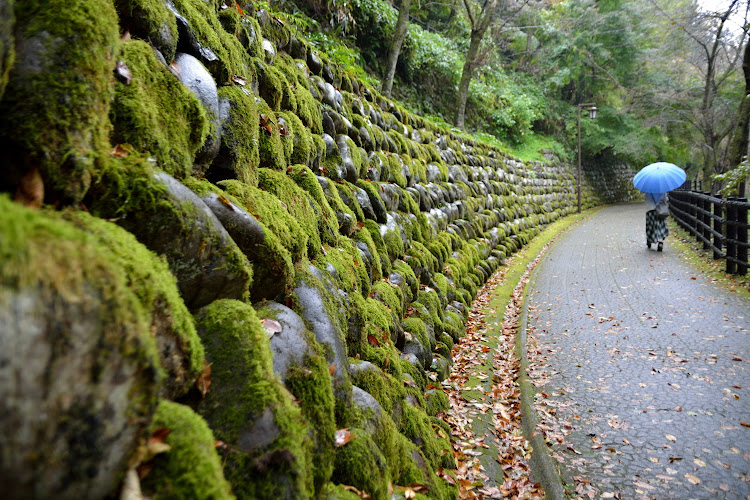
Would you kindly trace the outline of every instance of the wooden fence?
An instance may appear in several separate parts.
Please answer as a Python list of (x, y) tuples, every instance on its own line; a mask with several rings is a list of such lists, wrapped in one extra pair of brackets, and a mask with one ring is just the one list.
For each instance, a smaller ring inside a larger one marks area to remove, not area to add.
[(669, 192), (670, 213), (681, 226), (702, 243), (705, 250), (712, 250), (714, 259), (726, 258), (726, 272), (730, 274), (745, 275), (748, 269), (748, 212), (750, 208), (747, 198), (724, 198), (699, 191), (680, 189)]

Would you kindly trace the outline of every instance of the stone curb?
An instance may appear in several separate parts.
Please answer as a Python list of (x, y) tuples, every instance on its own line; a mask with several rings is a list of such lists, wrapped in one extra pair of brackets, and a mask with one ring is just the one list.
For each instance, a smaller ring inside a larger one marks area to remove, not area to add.
[(542, 433), (536, 430), (539, 418), (534, 407), (535, 387), (527, 375), (528, 360), (526, 346), (527, 337), (526, 332), (528, 317), (528, 291), (536, 279), (538, 264), (524, 289), (524, 296), (521, 315), (519, 321), (515, 346), (515, 353), (520, 362), (520, 366), (518, 378), (523, 431), (532, 448), (530, 465), (535, 478), (543, 486), (547, 498), (555, 500), (566, 498), (564, 485), (558, 469), (558, 463), (552, 456)]

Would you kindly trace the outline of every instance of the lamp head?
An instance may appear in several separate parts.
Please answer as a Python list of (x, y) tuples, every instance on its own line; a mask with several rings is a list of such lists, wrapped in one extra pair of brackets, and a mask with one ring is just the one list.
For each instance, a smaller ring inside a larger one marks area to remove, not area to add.
[(596, 119), (597, 117), (598, 109), (595, 107), (597, 106), (593, 106), (589, 108), (589, 115), (590, 119)]

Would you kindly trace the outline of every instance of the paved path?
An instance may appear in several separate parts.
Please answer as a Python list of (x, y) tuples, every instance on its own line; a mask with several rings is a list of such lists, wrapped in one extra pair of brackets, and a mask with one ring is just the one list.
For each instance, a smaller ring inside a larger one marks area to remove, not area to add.
[(542, 384), (541, 370), (549, 376), (536, 398), (542, 405), (541, 420), (552, 428), (548, 434), (554, 439), (555, 431), (571, 432), (552, 451), (570, 477), (578, 477), (579, 494), (595, 490), (597, 497), (678, 499), (691, 498), (750, 498), (750, 428), (741, 423), (750, 423), (750, 302), (716, 285), (688, 265), (666, 240), (664, 251), (646, 250), (644, 204), (629, 204), (605, 208), (569, 231), (550, 249), (535, 276), (530, 293), (529, 308), (530, 335), (537, 340), (542, 355), (548, 357), (535, 367), (537, 378)]

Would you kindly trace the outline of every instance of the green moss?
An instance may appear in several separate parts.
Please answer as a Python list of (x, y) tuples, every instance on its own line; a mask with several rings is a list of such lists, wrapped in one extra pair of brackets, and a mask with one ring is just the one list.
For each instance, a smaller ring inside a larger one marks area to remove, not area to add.
[[(258, 59), (254, 61), (256, 74), (258, 75), (259, 95), (275, 113), (283, 109), (293, 112), (296, 112), (296, 100), (291, 100), (290, 84), (281, 70), (274, 66)], [(282, 108), (282, 100), (284, 100), (284, 105)]]
[[(116, 157), (109, 162), (106, 169), (102, 170), (93, 184), (86, 203), (92, 214), (105, 218), (116, 218), (118, 224), (136, 234), (146, 235), (158, 248), (157, 253), (165, 253), (174, 276), (190, 279), (203, 272), (204, 256), (212, 255), (224, 261), (229, 268), (227, 275), (245, 289), (237, 294), (244, 295), (252, 279), (252, 268), (247, 259), (232, 241), (218, 240), (216, 234), (206, 234), (205, 229), (195, 216), (200, 210), (194, 203), (181, 201), (169, 194), (166, 187), (154, 177), (156, 173), (147, 161), (134, 154), (124, 157)], [(180, 241), (170, 242), (176, 249), (188, 239), (194, 246), (196, 234), (203, 235), (199, 243), (204, 250), (203, 254), (186, 260), (181, 252), (170, 252), (171, 247), (158, 238), (168, 228), (171, 234), (179, 236)], [(201, 225), (201, 232), (196, 233), (196, 225)]]
[(308, 165), (316, 152), (315, 145), (310, 132), (304, 125), (297, 115), (289, 112), (281, 112), (276, 115), (285, 121), (288, 135), (282, 135), (282, 142), (287, 153), (287, 162), (289, 165), (298, 164)]
[(280, 129), (276, 115), (264, 100), (257, 101), (259, 116), (259, 122), (258, 149), (260, 162), (260, 166), (277, 170), (285, 170), (287, 165), (286, 160), (285, 149), (281, 139)]
[(168, 397), (175, 398), (185, 393), (203, 370), (204, 350), (195, 330), (193, 319), (179, 295), (175, 278), (171, 273), (167, 263), (138, 242), (134, 236), (115, 224), (93, 217), (85, 212), (69, 210), (63, 213), (62, 217), (95, 238), (99, 244), (108, 249), (110, 260), (120, 266), (128, 276), (128, 287), (140, 301), (144, 309), (151, 318), (151, 331), (155, 336), (161, 354), (162, 366), (166, 372), (165, 390)]
[(273, 233), (279, 238), (285, 248), (290, 251), (293, 261), (299, 260), (307, 256), (308, 242), (308, 232), (304, 230), (298, 221), (291, 215), (287, 206), (278, 198), (272, 194), (261, 189), (252, 187), (234, 180), (228, 180), (218, 183), (225, 191), (233, 196), (239, 201), (240, 205), (261, 222), (268, 226)]
[[(218, 89), (219, 98), (227, 101), (229, 105), (229, 114), (222, 127), (221, 148), (219, 155), (214, 163), (222, 165), (226, 169), (231, 169), (232, 177), (224, 175), (223, 179), (234, 178), (251, 186), (257, 186), (257, 169), (260, 163), (259, 144), (259, 114), (258, 107), (253, 96), (247, 94), (243, 88), (235, 86), (225, 86)], [(213, 179), (217, 176), (214, 172), (210, 172)]]
[(317, 217), (322, 215), (322, 209), (318, 206), (316, 201), (300, 187), (287, 174), (267, 169), (258, 169), (258, 184), (259, 188), (274, 195), (283, 205), (289, 215), (299, 226), (304, 233), (307, 244), (307, 255), (313, 259), (321, 252), (321, 243), (318, 225)]
[[(245, 498), (311, 498), (313, 489), (313, 476), (311, 458), (311, 442), (303, 416), (288, 392), (273, 375), (270, 349), (267, 334), (252, 307), (242, 302), (230, 300), (217, 300), (201, 310), (197, 316), (198, 331), (205, 344), (207, 358), (211, 364), (211, 389), (199, 406), (199, 412), (204, 416), (217, 437), (227, 445), (222, 451), (225, 477), (229, 480), (236, 495)], [(263, 421), (262, 429), (254, 427), (259, 418)]]
[(404, 297), (406, 302), (412, 302), (416, 297), (419, 291), (419, 286), (420, 284), (411, 266), (410, 266), (404, 261), (399, 259), (393, 262), (393, 272), (400, 274), (404, 279), (404, 280), (401, 286), (404, 291)]
[(118, 13), (122, 30), (130, 32), (132, 36), (148, 42), (161, 52), (166, 61), (170, 62), (174, 60), (178, 31), (175, 16), (170, 12), (165, 3), (142, 0), (116, 0), (114, 3)]
[[(313, 470), (315, 490), (319, 491), (330, 477), (333, 469), (334, 434), (336, 430), (335, 411), (335, 405), (332, 380), (329, 371), (329, 365), (324, 356), (323, 350), (311, 332), (305, 331), (306, 340), (310, 350), (301, 365), (297, 364), (290, 366), (284, 378), (284, 383), (299, 403), (303, 415), (309, 423), (315, 441), (312, 460), (315, 465)], [(256, 308), (258, 317), (276, 319), (277, 315), (272, 310), (261, 303)]]
[(426, 349), (431, 350), (434, 348), (427, 332), (427, 327), (424, 321), (418, 317), (412, 316), (407, 318), (403, 322), (403, 326), (404, 330), (417, 339), (422, 346)]
[(439, 387), (437, 387), (428, 389), (425, 393), (425, 403), (426, 401), (425, 411), (427, 415), (434, 416), (449, 409), (449, 405), (448, 398), (444, 391)]
[[(128, 392), (127, 408), (110, 408), (121, 417), (126, 413), (129, 425), (138, 432), (145, 429), (156, 406), (157, 394), (162, 378), (156, 343), (150, 333), (151, 316), (131, 287), (129, 272), (112, 259), (110, 249), (100, 243), (98, 238), (61, 219), (59, 214), (31, 210), (12, 202), (4, 195), (0, 195), (0, 226), (2, 230), (0, 241), (0, 303), (7, 305), (24, 301), (21, 307), (40, 329), (37, 343), (50, 349), (43, 361), (48, 365), (78, 363), (82, 378), (93, 377), (104, 384), (99, 388), (93, 386), (84, 393), (92, 398), (90, 409), (83, 409), (84, 415), (74, 415), (70, 404), (62, 404), (55, 410), (59, 423), (78, 417), (91, 418), (93, 423), (101, 419), (102, 403), (110, 396), (101, 392), (112, 387), (109, 383), (116, 379), (121, 389)], [(80, 331), (87, 323), (91, 330), (88, 337)], [(125, 380), (112, 371), (121, 369), (127, 374)], [(46, 463), (50, 457), (42, 454), (40, 460)], [(84, 394), (73, 388), (71, 394)], [(117, 395), (117, 402), (126, 402)], [(73, 320), (80, 317), (82, 325)]]
[(372, 260), (371, 265), (368, 266), (368, 270), (371, 281), (375, 282), (383, 278), (382, 264), (381, 261), (377, 246), (374, 242), (369, 230), (365, 227), (362, 227), (352, 235), (354, 241), (364, 243), (372, 256)]
[(371, 283), (365, 266), (358, 249), (351, 239), (342, 236), (340, 247), (327, 249), (323, 254), (318, 256), (314, 263), (321, 269), (326, 269), (329, 265), (334, 269), (337, 286), (348, 293), (361, 293), (361, 295), (366, 296), (370, 293)]
[(360, 429), (350, 429), (352, 439), (347, 443), (336, 450), (335, 470), (332, 478), (333, 482), (350, 485), (369, 494), (371, 498), (381, 499), (388, 497), (388, 488), (390, 477), (385, 457), (369, 435)]
[(382, 407), (387, 414), (391, 414), (397, 406), (399, 406), (406, 395), (403, 382), (392, 375), (380, 370), (369, 369), (356, 371), (352, 377), (352, 383), (356, 386), (368, 392)]
[[(321, 187), (320, 183), (317, 178), (310, 169), (303, 165), (293, 165), (287, 172), (294, 182), (310, 195), (320, 209), (320, 214), (317, 218), (319, 233), (321, 237), (322, 243), (333, 246), (337, 246), (340, 242), (336, 215)], [(339, 204), (343, 205), (339, 200)]]
[(135, 39), (123, 44), (121, 57), (134, 76), (129, 85), (118, 82), (110, 114), (113, 126), (112, 139), (115, 144), (128, 144), (141, 153), (154, 156), (159, 167), (176, 178), (184, 178), (192, 172), (195, 155), (206, 139), (209, 129), (205, 111), (196, 97), (183, 85), (170, 72), (156, 57), (152, 48), (144, 42)]
[(424, 391), (428, 381), (426, 372), (421, 365), (415, 364), (403, 358), (398, 360), (403, 374), (407, 374), (413, 379), (415, 386), (412, 390)]
[(419, 447), (427, 461), (434, 469), (441, 467), (451, 468), (455, 466), (452, 454), (452, 448), (449, 441), (448, 436), (439, 426), (435, 428), (430, 417), (427, 416), (422, 409), (408, 405), (404, 405), (404, 418), (400, 431), (408, 438)]
[(392, 261), (403, 258), (405, 251), (404, 244), (400, 232), (401, 228), (398, 226), (389, 228), (383, 233), (381, 232), (382, 237), (385, 244), (387, 254), (390, 261)]
[[(105, 161), (110, 147), (108, 139), (110, 128), (108, 116), (114, 83), (115, 52), (119, 42), (117, 16), (111, 2), (106, 0), (82, 0), (75, 2), (32, 2), (16, 3), (14, 33), (17, 49), (15, 70), (10, 73), (0, 106), (0, 137), (3, 143), (2, 180), (10, 183), (3, 190), (14, 191), (19, 180), (30, 168), (38, 167), (44, 181), (45, 201), (75, 204), (81, 200), (89, 186), (93, 174)], [(3, 74), (7, 74), (7, 68), (2, 68)]]
[[(250, 249), (240, 248), (254, 265), (253, 282), (250, 287), (250, 295), (253, 300), (260, 300), (266, 298), (270, 298), (271, 290), (289, 290), (292, 286), (292, 280), (295, 273), (291, 253), (282, 243), (278, 236), (265, 224), (261, 221), (256, 219), (262, 229), (264, 236), (262, 243)], [(239, 207), (243, 206), (242, 202), (233, 196), (207, 181), (189, 178), (184, 181), (186, 186), (199, 196), (204, 196), (210, 193), (215, 193), (227, 199)]]
[[(406, 254), (408, 257), (413, 258), (418, 262), (420, 266), (427, 270), (430, 275), (437, 270), (439, 270), (438, 261), (426, 247), (421, 243), (417, 241), (412, 241), (409, 249)], [(408, 259), (406, 263), (410, 263)]]
[(344, 487), (350, 485), (338, 485), (328, 482), (318, 496), (320, 500), (361, 500), (362, 497)]
[(374, 220), (366, 220), (363, 227), (366, 228), (377, 250), (377, 255), (380, 260), (380, 265), (382, 270), (383, 276), (390, 274), (392, 269), (391, 259), (389, 257), (384, 239), (381, 235), (379, 225)]
[(401, 434), (396, 435), (396, 445), (398, 456), (403, 457), (398, 476), (394, 479), (395, 484), (403, 486), (413, 484), (421, 484), (428, 487), (426, 495), (417, 494), (416, 499), (424, 498), (439, 499), (455, 499), (458, 495), (457, 487), (436, 476), (433, 468), (425, 458), (421, 450), (407, 438)]
[(216, 61), (202, 61), (211, 73), (218, 84), (229, 82), (232, 75), (248, 76), (248, 57), (240, 42), (233, 36), (224, 30), (211, 3), (207, 3), (202, 0), (172, 0), (176, 8), (188, 21), (197, 42), (205, 48), (210, 48), (218, 58)]
[(376, 281), (372, 287), (372, 296), (384, 304), (396, 319), (400, 318), (404, 315), (405, 305), (404, 296), (402, 290), (398, 287), (393, 285), (389, 282), (385, 281)]
[(153, 467), (141, 483), (144, 493), (155, 499), (186, 499), (195, 498), (234, 499), (229, 485), (223, 475), (221, 462), (216, 451), (215, 440), (211, 430), (203, 419), (188, 407), (169, 401), (161, 401), (150, 428), (151, 432), (161, 429), (170, 429), (165, 442), (170, 448), (167, 452), (156, 455), (152, 461)]
[(400, 187), (405, 188), (407, 187), (407, 180), (403, 173), (404, 162), (399, 155), (388, 153), (387, 156), (387, 163), (390, 179)]

